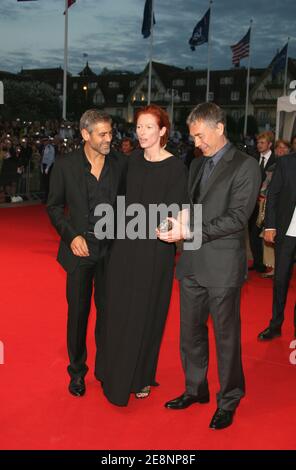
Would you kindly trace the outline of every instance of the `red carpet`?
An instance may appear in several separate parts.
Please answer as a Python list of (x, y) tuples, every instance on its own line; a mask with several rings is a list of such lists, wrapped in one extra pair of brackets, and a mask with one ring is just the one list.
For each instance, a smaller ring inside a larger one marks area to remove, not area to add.
[[(174, 412), (163, 407), (164, 402), (182, 393), (184, 386), (178, 348), (179, 339), (178, 286), (175, 282), (167, 326), (162, 346), (158, 372), (160, 387), (153, 389), (149, 400), (136, 400), (133, 396), (127, 409), (110, 405), (103, 396), (100, 385), (95, 381), (92, 371), (94, 362), (94, 311), (92, 311), (88, 338), (90, 371), (87, 377), (87, 394), (79, 400), (69, 395), (67, 389), (68, 383), (65, 338), (66, 325), (65, 274), (55, 261), (58, 239), (47, 218), (44, 207), (31, 207), (0, 209), (1, 247), (1, 298), (0, 337), (5, 349), (5, 362), (0, 368), (0, 449), (238, 449), (295, 449), (296, 391), (296, 366), (289, 363), (293, 328), (293, 310), (296, 282), (295, 273), (289, 294), (282, 337), (266, 344), (256, 342), (257, 333), (268, 324), (271, 304), (272, 282), (252, 273), (243, 290), (242, 315), (243, 358), (247, 385), (247, 394), (237, 411), (233, 426), (222, 431), (212, 431), (207, 426), (216, 407), (215, 396), (218, 387), (214, 346), (212, 346), (209, 374), (211, 400), (209, 405), (195, 405), (186, 410)], [(212, 345), (213, 335), (210, 327)]]

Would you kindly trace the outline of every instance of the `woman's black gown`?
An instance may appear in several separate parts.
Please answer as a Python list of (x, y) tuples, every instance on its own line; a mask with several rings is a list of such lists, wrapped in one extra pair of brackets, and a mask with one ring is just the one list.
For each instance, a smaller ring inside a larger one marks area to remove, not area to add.
[[(175, 244), (164, 243), (158, 239), (126, 239), (116, 239), (112, 248), (107, 274), (106, 299), (106, 308), (102, 319), (96, 364), (96, 376), (102, 383), (104, 392), (109, 401), (117, 405), (127, 405), (131, 392), (137, 392), (145, 386), (155, 384), (155, 376), (160, 346), (171, 295), (174, 268)], [(182, 161), (173, 156), (158, 162), (151, 162), (146, 160), (142, 151), (130, 156), (127, 184), (126, 206), (135, 203), (140, 203), (147, 209), (149, 204), (164, 203), (168, 205), (174, 203), (180, 206), (188, 202), (187, 195), (187, 171)]]

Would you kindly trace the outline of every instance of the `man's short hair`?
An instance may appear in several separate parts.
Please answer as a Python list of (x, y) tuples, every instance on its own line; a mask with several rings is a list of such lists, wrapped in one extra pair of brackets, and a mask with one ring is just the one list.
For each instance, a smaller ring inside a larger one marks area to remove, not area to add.
[(267, 131), (263, 132), (258, 135), (257, 136), (257, 141), (263, 139), (267, 141), (269, 143), (273, 143), (274, 141), (274, 135), (272, 131)]
[(92, 109), (85, 111), (80, 120), (80, 131), (85, 128), (90, 134), (93, 130), (93, 128), (97, 123), (102, 122), (107, 122), (111, 124), (112, 124), (112, 119), (110, 115), (102, 111), (100, 111), (96, 109)]
[(216, 127), (218, 123), (222, 123), (226, 128), (226, 117), (224, 111), (219, 106), (214, 103), (209, 103), (205, 102), (197, 105), (190, 113), (186, 121), (188, 126), (192, 125), (196, 121), (204, 121), (212, 127)]

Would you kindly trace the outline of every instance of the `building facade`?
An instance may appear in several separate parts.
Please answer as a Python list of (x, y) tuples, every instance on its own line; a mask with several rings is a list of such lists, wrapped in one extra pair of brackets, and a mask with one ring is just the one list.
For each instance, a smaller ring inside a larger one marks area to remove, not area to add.
[[(147, 104), (148, 92), (148, 64), (141, 73), (135, 73), (128, 71), (112, 71), (105, 69), (99, 74), (94, 73), (87, 62), (82, 71), (76, 77), (68, 73), (67, 90), (67, 109), (69, 118), (78, 117), (86, 108), (93, 107), (103, 109), (118, 119), (133, 123), (134, 115), (138, 108)], [(201, 102), (205, 101), (207, 70), (184, 69), (156, 62), (152, 62), (152, 73), (151, 102), (158, 104), (168, 111), (175, 126), (184, 126), (186, 118), (192, 107)], [(266, 68), (252, 68), (250, 72), (250, 88), (248, 110), (248, 114), (253, 116), (257, 122), (259, 131), (267, 129), (274, 129), (276, 122), (276, 110), (277, 98), (283, 94), (283, 71), (273, 79), (270, 66)], [(224, 70), (212, 70), (210, 76), (210, 90), (209, 99), (222, 107), (230, 120), (237, 123), (244, 118), (247, 74), (247, 69), (243, 67)], [(25, 69), (15, 75), (4, 72), (0, 72), (5, 78), (16, 78), (20, 80), (36, 80), (46, 82), (58, 91), (62, 100), (63, 78), (63, 69), (61, 67), (50, 69)], [(287, 84), (296, 79), (296, 59), (289, 58)]]

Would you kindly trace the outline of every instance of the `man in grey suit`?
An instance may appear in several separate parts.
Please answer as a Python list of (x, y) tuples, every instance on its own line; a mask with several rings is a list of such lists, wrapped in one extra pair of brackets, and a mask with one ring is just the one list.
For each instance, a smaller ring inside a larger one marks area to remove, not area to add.
[[(260, 169), (256, 160), (236, 149), (227, 139), (225, 133), (225, 114), (215, 103), (204, 103), (195, 107), (187, 119), (190, 133), (197, 147), (202, 151), (203, 157), (197, 159), (192, 162), (189, 175), (189, 193), (191, 205), (202, 204), (202, 244), (199, 250), (184, 250), (177, 266), (176, 276), (180, 280), (181, 314), (181, 357), (186, 380), (186, 390), (181, 396), (164, 404), (168, 409), (183, 409), (195, 403), (205, 403), (209, 401), (209, 392), (207, 378), (209, 352), (207, 319), (210, 311), (213, 321), (216, 343), (220, 389), (217, 395), (217, 409), (210, 423), (210, 428), (221, 429), (231, 425), (234, 412), (245, 392), (245, 384), (241, 358), (240, 317), (240, 292), (247, 273), (246, 243), (245, 237), (248, 220), (254, 208), (261, 181)], [(172, 231), (157, 235), (164, 241), (171, 242), (190, 237), (188, 229), (183, 222), (172, 219), (173, 226)]]

